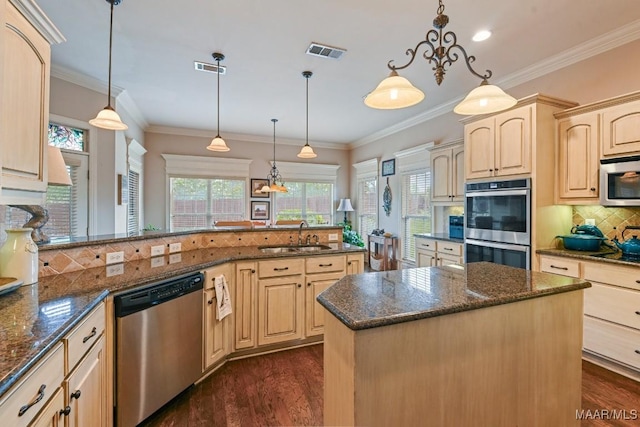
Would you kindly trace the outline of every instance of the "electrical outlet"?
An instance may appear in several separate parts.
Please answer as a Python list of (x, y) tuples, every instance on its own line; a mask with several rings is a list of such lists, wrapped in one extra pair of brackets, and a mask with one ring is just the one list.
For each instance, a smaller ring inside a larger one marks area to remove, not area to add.
[(328, 235), (328, 240), (331, 241), (337, 241), (338, 239), (338, 234), (332, 233)]
[(124, 252), (122, 251), (118, 251), (120, 252), (116, 252), (108, 253), (106, 255), (106, 263), (107, 265), (111, 264), (122, 263), (124, 262)]
[(338, 244), (336, 243), (329, 243), (328, 245), (331, 249), (335, 249), (337, 250), (338, 248)]
[(151, 258), (151, 267), (153, 268), (163, 266), (165, 265), (165, 258), (163, 257), (154, 257), (156, 258)]
[(169, 264), (173, 264), (181, 262), (181, 253), (176, 253), (169, 255)]
[(116, 275), (120, 275), (124, 273), (124, 265), (122, 263), (114, 265), (110, 265), (106, 267), (106, 275), (107, 277), (111, 277)]
[(169, 253), (181, 252), (181, 243), (177, 242), (179, 243), (173, 243), (169, 244)]
[(164, 247), (163, 245), (159, 245), (157, 246), (152, 246), (151, 249), (151, 257), (160, 256), (160, 255), (164, 255)]
[(585, 225), (595, 225), (595, 219), (593, 219), (589, 218), (591, 219), (585, 219)]

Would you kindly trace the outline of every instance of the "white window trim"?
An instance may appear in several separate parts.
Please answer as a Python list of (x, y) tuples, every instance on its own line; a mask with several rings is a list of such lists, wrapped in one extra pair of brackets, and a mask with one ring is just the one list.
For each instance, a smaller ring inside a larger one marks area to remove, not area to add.
[[(337, 171), (340, 167), (340, 165), (327, 164), (316, 164), (293, 162), (276, 162), (276, 165), (281, 175), (284, 178), (285, 186), (287, 181), (306, 181), (327, 182), (331, 182), (335, 183), (337, 180)], [(274, 162), (269, 162), (272, 167)]]
[(138, 206), (139, 210), (138, 215), (138, 229), (140, 230), (144, 228), (144, 202), (143, 204), (144, 196), (144, 168), (143, 157), (147, 150), (139, 143), (135, 139), (131, 139), (128, 144), (128, 159), (129, 169), (138, 174), (139, 175), (138, 182), (139, 186), (138, 191)]
[[(170, 189), (170, 177), (231, 178), (244, 179), (246, 183), (245, 186), (249, 191), (246, 197), (250, 197), (250, 165), (253, 160), (249, 159), (223, 158), (168, 154), (160, 154), (165, 160), (165, 213), (166, 211), (165, 226), (166, 230), (170, 228), (170, 214), (171, 210)], [(245, 206), (245, 217), (250, 218), (250, 203), (246, 201)]]
[(87, 137), (85, 151), (88, 155), (89, 161), (88, 205), (89, 214), (88, 223), (88, 235), (95, 235), (98, 223), (98, 202), (97, 198), (98, 190), (98, 181), (97, 177), (98, 165), (98, 161), (95, 152), (92, 156), (93, 145), (97, 144), (98, 136), (97, 129), (87, 122), (67, 117), (54, 114), (49, 114), (49, 122), (57, 123), (63, 125), (85, 130)]

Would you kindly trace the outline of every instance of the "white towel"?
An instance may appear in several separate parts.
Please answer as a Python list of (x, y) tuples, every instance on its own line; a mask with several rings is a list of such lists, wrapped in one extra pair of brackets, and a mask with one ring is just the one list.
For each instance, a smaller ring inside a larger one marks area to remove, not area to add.
[(224, 275), (220, 275), (215, 278), (214, 283), (216, 295), (217, 302), (216, 307), (216, 311), (217, 319), (221, 320), (228, 315), (232, 313), (232, 307), (230, 298), (230, 294), (227, 282)]

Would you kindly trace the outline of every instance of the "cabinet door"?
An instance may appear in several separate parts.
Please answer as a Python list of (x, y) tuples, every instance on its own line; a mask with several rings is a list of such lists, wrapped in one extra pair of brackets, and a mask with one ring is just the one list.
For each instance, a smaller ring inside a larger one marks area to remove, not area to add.
[(464, 178), (465, 171), (464, 164), (465, 166), (464, 145), (452, 148), (452, 159), (451, 163), (452, 167), (452, 191), (453, 201), (463, 201), (465, 192), (465, 176)]
[(204, 334), (204, 356), (203, 371), (224, 358), (229, 352), (229, 325), (230, 315), (221, 320), (217, 320), (216, 309), (216, 305), (218, 301), (216, 297), (215, 289), (208, 289), (203, 293), (204, 297), (203, 303), (204, 307), (203, 311), (204, 315), (204, 326), (203, 330)]
[(304, 309), (303, 300), (304, 289), (302, 287), (303, 275), (290, 276), (261, 279), (258, 284), (258, 346), (294, 340), (302, 338), (303, 330), (303, 318), (302, 314)]
[(439, 266), (454, 265), (459, 265), (463, 264), (463, 260), (462, 258), (458, 256), (446, 255), (438, 253), (437, 256), (437, 265)]
[(465, 145), (464, 149), (465, 165), (465, 179), (483, 178), (492, 176), (494, 167), (494, 142), (495, 138), (494, 125), (494, 118), (488, 118), (466, 125), (465, 128)]
[(360, 253), (361, 254), (351, 254), (347, 255), (347, 259), (346, 274), (360, 274), (364, 272), (364, 254)]
[(445, 150), (433, 150), (431, 153), (431, 200), (448, 202), (452, 199), (452, 152), (449, 148)]
[(334, 273), (328, 273), (324, 274), (314, 274), (306, 276), (306, 288), (305, 292), (306, 308), (306, 314), (305, 331), (307, 337), (323, 334), (324, 330), (324, 315), (325, 309), (316, 301), (316, 297), (322, 292), (331, 286), (342, 277), (342, 274)]
[(85, 357), (71, 373), (64, 383), (66, 392), (67, 404), (71, 409), (68, 427), (83, 427), (88, 426), (107, 427), (107, 409), (105, 404), (107, 389), (105, 354), (104, 337), (103, 335)]
[(596, 203), (599, 199), (598, 185), (599, 178), (598, 174), (599, 160), (598, 117), (598, 113), (591, 113), (578, 116), (565, 118), (558, 122), (559, 141), (558, 148), (558, 199), (591, 199)]
[(416, 263), (417, 267), (431, 267), (436, 266), (436, 254), (435, 252), (420, 250), (416, 250)]
[(495, 117), (495, 160), (494, 164), (495, 172), (494, 176), (498, 176), (531, 173), (531, 148), (532, 106), (526, 106), (500, 114)]
[[(5, 57), (11, 59), (2, 63), (4, 76), (0, 111), (2, 123), (12, 124), (1, 128), (0, 149), (3, 188), (7, 188), (42, 193), (47, 191), (45, 153), (49, 112), (50, 45), (17, 10), (11, 3), (6, 1), (6, 24), (3, 29)], [(38, 199), (42, 194), (37, 194)]]
[(64, 422), (65, 410), (63, 389), (60, 386), (55, 392), (50, 400), (30, 426), (31, 427), (60, 427), (64, 426)]
[(603, 125), (602, 142), (603, 156), (627, 154), (640, 152), (640, 101), (634, 101), (619, 105), (607, 108), (602, 111), (602, 121)]
[(234, 305), (234, 314), (235, 332), (234, 347), (236, 350), (241, 349), (256, 347), (256, 311), (257, 275), (256, 271), (257, 267), (256, 263), (252, 262), (240, 262), (236, 264), (235, 286)]

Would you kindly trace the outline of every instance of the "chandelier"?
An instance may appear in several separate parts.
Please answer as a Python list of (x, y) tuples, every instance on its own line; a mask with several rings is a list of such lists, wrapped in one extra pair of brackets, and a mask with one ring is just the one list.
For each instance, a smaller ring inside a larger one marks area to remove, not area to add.
[(273, 160), (272, 167), (267, 177), (267, 184), (265, 185), (259, 190), (256, 192), (264, 193), (279, 192), (284, 193), (288, 192), (288, 191), (284, 184), (282, 177), (279, 172), (276, 166), (275, 147), (275, 130), (277, 119), (270, 119), (273, 123)]
[(463, 57), (470, 72), (481, 80), (480, 86), (474, 89), (454, 108), (454, 112), (465, 115), (482, 114), (491, 113), (504, 110), (515, 105), (517, 101), (498, 87), (488, 83), (488, 79), (493, 75), (489, 69), (483, 74), (476, 72), (471, 65), (475, 60), (475, 56), (469, 56), (463, 47), (458, 44), (456, 34), (452, 31), (443, 31), (449, 21), (448, 16), (444, 14), (444, 3), (440, 0), (437, 15), (433, 22), (434, 29), (428, 31), (424, 40), (420, 41), (414, 49), (408, 48), (405, 54), (410, 56), (409, 62), (401, 66), (394, 65), (391, 59), (386, 66), (391, 70), (390, 75), (379, 84), (376, 89), (367, 95), (364, 101), (367, 106), (378, 109), (397, 109), (412, 106), (424, 100), (424, 93), (413, 85), (405, 78), (398, 75), (398, 70), (402, 70), (410, 66), (416, 57), (420, 48), (424, 47), (425, 51), (421, 56), (433, 66), (436, 83), (440, 85), (449, 66)]

